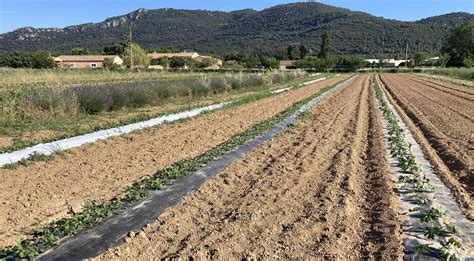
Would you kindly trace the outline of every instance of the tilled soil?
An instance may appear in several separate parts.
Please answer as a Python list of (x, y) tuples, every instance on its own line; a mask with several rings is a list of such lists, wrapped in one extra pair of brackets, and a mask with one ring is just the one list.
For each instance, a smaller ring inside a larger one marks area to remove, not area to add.
[(410, 127), (415, 136), (422, 146), (424, 151), (436, 169), (437, 173), (450, 188), (460, 205), (463, 211), (470, 219), (474, 221), (474, 166), (473, 162), (474, 148), (473, 132), (474, 128), (474, 91), (470, 88), (433, 80), (427, 80), (423, 78), (411, 76), (383, 74), (381, 78), (384, 84), (390, 99), (394, 99), (397, 110), (411, 121)]
[(88, 200), (104, 201), (120, 195), (126, 187), (146, 176), (153, 175), (157, 170), (180, 160), (197, 156), (256, 124), (268, 119), (285, 110), (294, 103), (312, 95), (322, 88), (336, 83), (349, 76), (341, 75), (312, 85), (248, 104), (203, 115), (178, 123), (164, 125), (118, 137), (73, 149), (63, 157), (57, 157), (52, 161), (45, 163), (38, 163), (13, 170), (0, 169), (0, 247), (12, 244), (20, 237), (25, 235), (22, 230), (41, 225), (79, 210), (82, 203)]
[(397, 200), (386, 162), (383, 135), (373, 89), (370, 85), (370, 75), (363, 75), (313, 108), (313, 118), (300, 121), (298, 126), (272, 140), (229, 167), (216, 178), (207, 182), (196, 192), (186, 197), (179, 206), (166, 210), (154, 224), (150, 224), (134, 237), (127, 239), (125, 244), (96, 258), (102, 260), (146, 260), (164, 258), (187, 258), (228, 260), (243, 259), (320, 259), (357, 260), (369, 258), (380, 260), (402, 260), (401, 218), (397, 213)]

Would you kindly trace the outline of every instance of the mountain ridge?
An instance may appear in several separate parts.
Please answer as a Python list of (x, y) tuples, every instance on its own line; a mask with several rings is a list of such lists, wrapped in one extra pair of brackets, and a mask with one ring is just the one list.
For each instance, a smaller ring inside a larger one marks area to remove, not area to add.
[(191, 10), (167, 8), (157, 9), (147, 9), (141, 8), (127, 14), (108, 18), (101, 22), (67, 26), (62, 28), (43, 28), (23, 27), (7, 33), (0, 34), (0, 52), (46, 50), (53, 52), (68, 52), (75, 47), (85, 47), (98, 52), (106, 45), (110, 45), (127, 39), (130, 22), (133, 22), (134, 41), (148, 49), (169, 46), (206, 53), (216, 53), (221, 54), (232, 51), (251, 52), (260, 52), (270, 54), (282, 53), (287, 45), (294, 44), (303, 44), (314, 50), (319, 49), (320, 37), (324, 32), (330, 32), (333, 37), (334, 52), (340, 54), (359, 54), (372, 56), (381, 54), (392, 55), (403, 53), (407, 41), (413, 51), (424, 50), (434, 53), (438, 52), (449, 30), (463, 22), (474, 19), (474, 14), (459, 12), (429, 17), (412, 22), (406, 22), (378, 17), (367, 13), (316, 3), (292, 3), (272, 7), (261, 10), (245, 9), (228, 12), (203, 10)]

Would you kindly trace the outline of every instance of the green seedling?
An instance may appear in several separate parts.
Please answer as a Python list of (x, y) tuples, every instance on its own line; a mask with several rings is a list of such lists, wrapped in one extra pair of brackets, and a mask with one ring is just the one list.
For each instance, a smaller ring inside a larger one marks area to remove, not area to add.
[(420, 254), (424, 254), (428, 252), (430, 245), (431, 244), (421, 244), (417, 246), (415, 252), (416, 250), (416, 253)]
[(421, 219), (421, 220), (423, 223), (427, 223), (434, 222), (441, 218), (446, 216), (447, 213), (437, 208), (431, 208)]
[(455, 260), (457, 250), (463, 247), (463, 245), (460, 240), (454, 237), (450, 237), (446, 243), (441, 243), (442, 246), (440, 250), (439, 251), (440, 255), (448, 260)]
[(425, 227), (424, 234), (427, 238), (432, 240), (436, 237), (440, 235), (442, 230), (441, 229), (439, 226), (434, 226), (430, 227)]

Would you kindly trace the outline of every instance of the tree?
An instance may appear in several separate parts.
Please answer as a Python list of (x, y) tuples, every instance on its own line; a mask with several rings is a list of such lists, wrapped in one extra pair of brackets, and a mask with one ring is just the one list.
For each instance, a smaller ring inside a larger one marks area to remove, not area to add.
[(74, 48), (73, 50), (72, 48), (71, 55), (89, 55), (90, 53), (90, 51), (86, 48)]
[(305, 47), (307, 46), (301, 45), (300, 47), (300, 51), (301, 55), (300, 58), (303, 59), (309, 54), (309, 50)]
[(140, 47), (139, 45), (134, 43), (133, 45), (132, 43), (132, 55), (130, 55), (130, 48), (127, 49), (125, 53), (124, 62), (125, 65), (130, 68), (131, 66), (131, 61), (130, 56), (134, 57), (133, 58), (133, 67), (146, 67), (148, 66), (150, 62), (145, 50)]
[(428, 53), (426, 52), (416, 52), (413, 57), (413, 61), (412, 61), (414, 66), (423, 66), (425, 63), (425, 61), (428, 57)]
[(179, 50), (175, 47), (170, 46), (170, 47), (155, 48), (151, 49), (150, 48), (150, 52), (163, 53), (179, 53)]
[(121, 42), (112, 46), (107, 46), (103, 48), (103, 53), (106, 55), (117, 55), (121, 57), (124, 57), (126, 53), (128, 48), (129, 48), (129, 44), (126, 42)]
[(378, 66), (381, 68), (386, 66), (387, 64), (387, 59), (385, 59), (385, 57), (381, 54), (379, 54), (378, 57)]
[(0, 54), (0, 66), (10, 67), (17, 68), (32, 68), (36, 69), (45, 68), (51, 68), (55, 67), (55, 63), (47, 51), (39, 51), (35, 52), (15, 52), (8, 54)]
[(289, 59), (294, 60), (302, 59), (301, 58), (301, 51), (300, 46), (296, 45), (290, 45), (287, 49), (287, 51)]
[(449, 55), (449, 59), (446, 64), (448, 67), (451, 66), (459, 67), (471, 65), (474, 58), (474, 21), (470, 21), (452, 30), (451, 33), (442, 49), (442, 54)]
[(263, 67), (267, 69), (278, 69), (280, 67), (280, 63), (279, 62), (276, 58), (272, 57), (268, 58), (263, 59), (262, 64)]
[(186, 66), (186, 59), (185, 59), (181, 57), (173, 57), (170, 59), (169, 66), (174, 69), (183, 68)]
[(324, 58), (324, 59), (328, 58), (330, 54), (331, 44), (331, 37), (329, 33), (327, 32), (325, 32), (322, 37), (321, 49), (318, 55), (319, 58)]
[(105, 60), (104, 58), (103, 67), (106, 69), (114, 71), (119, 70), (121, 68), (119, 64), (114, 63), (113, 59), (107, 58)]

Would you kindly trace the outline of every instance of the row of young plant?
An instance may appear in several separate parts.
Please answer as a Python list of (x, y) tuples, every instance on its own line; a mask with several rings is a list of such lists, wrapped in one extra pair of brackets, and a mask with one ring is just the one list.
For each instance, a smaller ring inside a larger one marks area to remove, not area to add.
[[(135, 203), (149, 196), (153, 191), (162, 189), (170, 185), (179, 178), (190, 174), (198, 170), (210, 162), (263, 134), (281, 122), (290, 115), (295, 112), (303, 105), (331, 89), (337, 85), (333, 85), (322, 89), (310, 97), (295, 103), (283, 112), (266, 121), (255, 125), (248, 130), (234, 136), (232, 138), (201, 155), (191, 159), (182, 160), (156, 172), (153, 176), (148, 177), (135, 183), (124, 191), (123, 196), (105, 203), (89, 202), (85, 203), (81, 212), (76, 213), (68, 217), (55, 221), (44, 227), (32, 230), (29, 234), (29, 238), (19, 240), (17, 245), (0, 249), (0, 259), (8, 257), (31, 259), (57, 244), (60, 239), (69, 236), (75, 235), (79, 230), (92, 227), (99, 224), (105, 219), (117, 214), (132, 203)], [(249, 97), (245, 99), (227, 106), (234, 106), (255, 100), (261, 97)]]
[[(420, 212), (421, 216), (421, 222), (428, 225), (424, 229), (424, 234), (427, 239), (432, 240), (438, 240), (442, 248), (436, 249), (437, 253), (448, 260), (454, 259), (458, 249), (462, 248), (461, 240), (456, 236), (457, 230), (455, 226), (450, 224), (443, 219), (446, 217), (447, 212), (432, 206), (432, 200), (425, 195), (427, 193), (433, 193), (435, 189), (428, 178), (422, 173), (422, 169), (418, 164), (415, 157), (411, 151), (412, 144), (406, 141), (405, 131), (399, 124), (396, 114), (390, 107), (384, 96), (383, 92), (381, 88), (378, 76), (374, 74), (375, 89), (377, 98), (384, 117), (388, 123), (389, 144), (391, 156), (397, 158), (398, 162), (398, 167), (402, 169), (406, 174), (399, 177), (399, 181), (404, 189), (408, 189), (415, 192), (410, 196), (419, 207), (410, 210), (410, 212)], [(415, 249), (419, 253), (426, 253), (430, 248), (430, 244), (421, 244)]]

